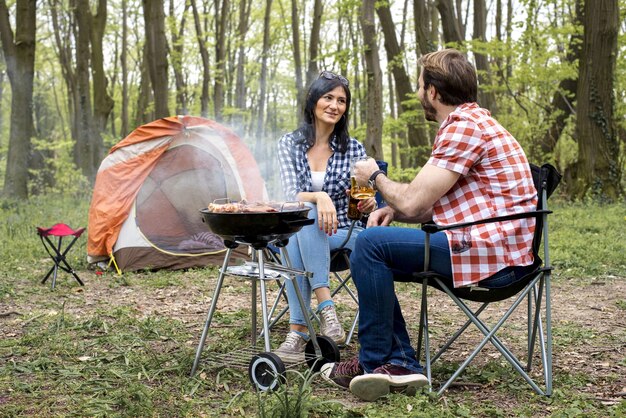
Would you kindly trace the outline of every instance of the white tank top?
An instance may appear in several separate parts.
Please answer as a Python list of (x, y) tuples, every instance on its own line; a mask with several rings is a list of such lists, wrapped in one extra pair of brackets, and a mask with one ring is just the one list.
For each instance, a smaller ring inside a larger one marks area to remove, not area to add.
[(311, 171), (311, 176), (312, 190), (313, 192), (317, 192), (322, 191), (325, 175), (325, 171)]

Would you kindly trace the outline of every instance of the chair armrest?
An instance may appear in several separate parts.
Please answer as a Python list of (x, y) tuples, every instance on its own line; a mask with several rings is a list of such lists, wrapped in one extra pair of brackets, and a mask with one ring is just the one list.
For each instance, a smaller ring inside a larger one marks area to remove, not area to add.
[(529, 218), (533, 217), (537, 218), (543, 215), (552, 213), (553, 211), (541, 209), (543, 210), (538, 210), (514, 214), (496, 217), (475, 221), (443, 226), (438, 225), (431, 223), (422, 224), (421, 229), (428, 233), (434, 233), (447, 230), (464, 228), (470, 226), (481, 224), (491, 223), (511, 220)]

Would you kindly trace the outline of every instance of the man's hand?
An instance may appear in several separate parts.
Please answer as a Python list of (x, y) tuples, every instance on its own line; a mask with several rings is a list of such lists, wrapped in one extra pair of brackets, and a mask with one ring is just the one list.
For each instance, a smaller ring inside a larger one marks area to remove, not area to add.
[(356, 162), (354, 166), (354, 175), (356, 179), (359, 186), (364, 186), (368, 184), (368, 182), (370, 175), (379, 169), (379, 168), (376, 162), (373, 158), (367, 158), (369, 159)]
[(393, 221), (394, 217), (394, 212), (392, 208), (388, 206), (381, 208), (376, 210), (370, 214), (367, 223), (367, 227), (380, 226), (387, 226)]

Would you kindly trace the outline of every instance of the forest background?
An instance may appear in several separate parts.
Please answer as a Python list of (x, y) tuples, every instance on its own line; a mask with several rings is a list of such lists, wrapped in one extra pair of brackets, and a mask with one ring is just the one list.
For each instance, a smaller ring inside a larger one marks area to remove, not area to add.
[(303, 92), (321, 70), (332, 70), (349, 78), (353, 99), (350, 118), (351, 134), (365, 143), (369, 155), (388, 161), (398, 176), (410, 179), (427, 158), (437, 126), (425, 121), (417, 96), (418, 59), (422, 54), (451, 45), (467, 52), (478, 69), (480, 85), (479, 100), (520, 142), (533, 163), (553, 162), (566, 177), (561, 191), (572, 200), (620, 201), (624, 188), (626, 129), (626, 44), (626, 0), (336, 0), (265, 0), (261, 2), (243, 0), (0, 0), (0, 180), (4, 196), (22, 199), (47, 192), (90, 192), (99, 165), (109, 148), (140, 125), (165, 116), (188, 114), (211, 118), (233, 128), (250, 146), (265, 174), (270, 192), (276, 183), (274, 149), (278, 137), (298, 126)]

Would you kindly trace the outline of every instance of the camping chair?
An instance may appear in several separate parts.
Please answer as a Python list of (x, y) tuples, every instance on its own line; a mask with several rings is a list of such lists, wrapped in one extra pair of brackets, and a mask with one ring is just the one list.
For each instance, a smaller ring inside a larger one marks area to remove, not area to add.
[[(350, 271), (350, 263), (349, 258), (352, 251), (344, 246), (349, 242), (356, 221), (352, 221), (345, 239), (340, 246), (330, 251), (330, 268), (331, 278), (335, 278), (339, 284), (333, 289), (331, 289), (331, 298), (344, 289), (349, 295), (356, 305), (356, 311), (349, 331), (346, 336), (346, 340), (343, 346), (348, 346), (351, 341), (358, 324), (359, 317), (358, 298), (354, 290), (350, 288), (349, 284), (352, 277)], [(272, 307), (269, 312), (270, 318), (274, 313), (282, 297), (286, 302), (285, 283), (281, 283), (278, 295)], [(270, 324), (270, 328), (285, 315), (288, 310), (288, 306), (285, 306), (275, 318), (271, 319)], [(272, 261), (280, 263), (276, 248), (267, 257)], [(379, 168), (387, 174), (388, 167), (388, 163), (384, 161), (376, 161)], [(376, 193), (376, 199), (378, 207), (382, 207), (384, 203), (381, 193)], [(319, 324), (319, 318), (312, 312), (313, 317)], [(348, 272), (343, 277), (342, 272)]]
[[(66, 256), (69, 251), (85, 230), (85, 228), (80, 228), (75, 230), (63, 223), (58, 223), (49, 228), (37, 227), (37, 232), (47, 252), (54, 262), (54, 264), (40, 283), (44, 284), (51, 274), (53, 274), (51, 288), (54, 289), (56, 284), (57, 272), (59, 268), (73, 275), (80, 285), (84, 287), (84, 284), (67, 261)], [(63, 248), (63, 238), (71, 236), (75, 237)], [(59, 237), (55, 244), (50, 238), (51, 236)]]
[[(422, 297), (417, 352), (421, 353), (422, 342), (424, 343), (425, 365), (427, 376), (432, 388), (431, 366), (456, 340), (470, 324), (474, 324), (485, 336), (469, 356), (440, 388), (438, 394), (442, 394), (462, 372), (488, 342), (492, 343), (495, 347), (538, 394), (548, 396), (552, 395), (552, 339), (551, 316), (551, 293), (550, 282), (552, 269), (549, 256), (547, 215), (553, 212), (547, 210), (547, 200), (560, 182), (561, 176), (552, 165), (546, 164), (540, 168), (531, 164), (533, 180), (538, 193), (537, 210), (529, 212), (442, 227), (432, 224), (423, 224), (422, 229), (426, 232), (425, 271), (414, 274), (414, 280), (422, 282)], [(507, 287), (494, 289), (476, 287), (451, 288), (445, 284), (446, 280), (434, 272), (428, 271), (429, 255), (429, 234), (450, 229), (462, 228), (478, 224), (525, 218), (535, 217), (536, 223), (532, 249), (535, 260), (532, 271), (521, 280)], [(428, 285), (444, 291), (467, 316), (468, 320), (442, 347), (431, 359), (430, 354), (427, 289)], [(495, 334), (526, 297), (528, 306), (527, 329), (527, 359), (525, 367)], [(514, 297), (513, 302), (499, 321), (491, 328), (479, 318), (480, 313), (492, 302), (504, 301)], [(531, 369), (535, 344), (538, 339), (539, 343), (545, 389), (541, 389), (529, 375)], [(482, 302), (478, 310), (472, 311), (464, 301)], [(542, 320), (542, 302), (545, 292), (545, 326)], [(543, 238), (543, 262), (539, 256), (539, 248)]]

